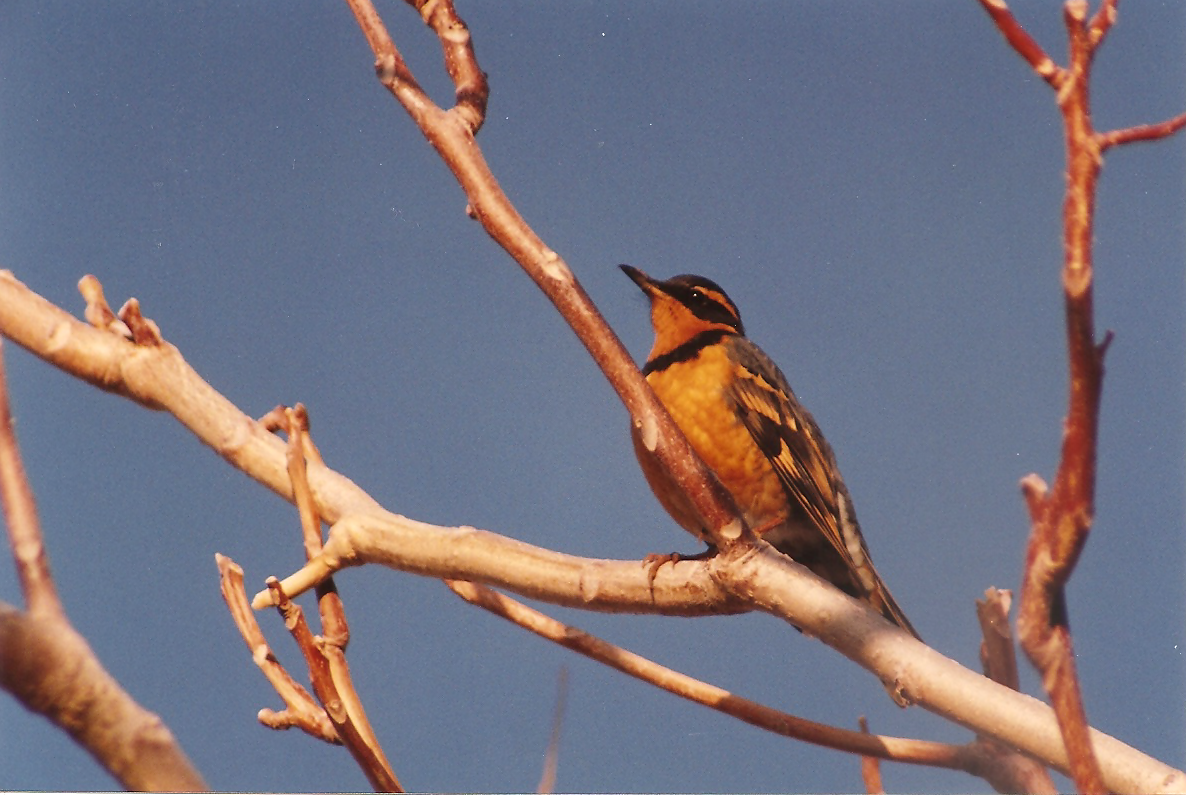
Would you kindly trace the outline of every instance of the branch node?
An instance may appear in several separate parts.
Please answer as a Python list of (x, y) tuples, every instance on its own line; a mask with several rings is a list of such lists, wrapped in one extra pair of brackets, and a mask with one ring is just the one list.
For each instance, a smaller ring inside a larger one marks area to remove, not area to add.
[(163, 340), (158, 326), (151, 320), (142, 315), (138, 299), (134, 298), (129, 298), (119, 311), (119, 318), (130, 328), (133, 340), (137, 345), (154, 347), (162, 344)]
[(93, 327), (109, 331), (130, 340), (134, 338), (129, 326), (119, 319), (111, 309), (105, 297), (101, 283), (95, 275), (87, 274), (78, 282), (78, 288), (86, 304), (84, 312), (84, 317)]
[(1115, 335), (1112, 329), (1107, 329), (1101, 341), (1096, 348), (1098, 360), (1102, 363), (1107, 351), (1115, 336)]
[(1020, 487), (1033, 522), (1038, 520), (1044, 507), (1048, 490), (1047, 485), (1042, 477), (1034, 472), (1022, 478), (1020, 482)]

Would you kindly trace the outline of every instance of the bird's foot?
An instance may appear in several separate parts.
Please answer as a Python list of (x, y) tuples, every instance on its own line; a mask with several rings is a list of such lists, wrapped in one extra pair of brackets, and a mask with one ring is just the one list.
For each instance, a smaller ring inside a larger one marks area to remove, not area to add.
[(673, 566), (680, 561), (696, 561), (708, 559), (715, 555), (717, 551), (715, 547), (710, 546), (706, 550), (690, 555), (685, 555), (677, 552), (667, 553), (649, 553), (642, 559), (642, 566), (648, 570), (649, 585), (653, 588), (654, 581), (660, 568), (665, 564), (669, 563)]

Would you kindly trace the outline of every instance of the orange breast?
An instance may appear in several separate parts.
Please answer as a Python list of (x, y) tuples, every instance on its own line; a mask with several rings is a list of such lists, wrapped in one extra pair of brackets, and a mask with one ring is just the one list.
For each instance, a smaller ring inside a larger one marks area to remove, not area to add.
[[(696, 451), (731, 493), (752, 529), (765, 529), (786, 519), (785, 493), (771, 466), (737, 416), (722, 388), (729, 380), (733, 366), (720, 346), (709, 346), (693, 359), (647, 375), (648, 382)], [(659, 470), (650, 453), (644, 449), (635, 433), (635, 449), (646, 478), (663, 506), (681, 526), (697, 535), (701, 532), (700, 521), (685, 499)]]

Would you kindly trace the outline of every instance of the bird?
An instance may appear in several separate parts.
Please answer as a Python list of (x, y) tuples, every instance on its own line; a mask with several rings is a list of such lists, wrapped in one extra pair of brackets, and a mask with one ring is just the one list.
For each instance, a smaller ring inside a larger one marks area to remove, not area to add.
[[(717, 283), (702, 276), (682, 275), (661, 281), (628, 264), (619, 266), (649, 299), (655, 340), (641, 373), (698, 455), (731, 494), (748, 525), (775, 548), (856, 599), (864, 601), (892, 623), (919, 637), (874, 567), (833, 452), (811, 414), (798, 401), (781, 370), (755, 343), (748, 339), (737, 306)], [(662, 470), (652, 452), (645, 448), (637, 427), (632, 427), (633, 446), (644, 476), (662, 506), (681, 527), (704, 539), (704, 528), (689, 500)], [(711, 547), (693, 558), (715, 554)], [(675, 561), (682, 556), (657, 556)]]

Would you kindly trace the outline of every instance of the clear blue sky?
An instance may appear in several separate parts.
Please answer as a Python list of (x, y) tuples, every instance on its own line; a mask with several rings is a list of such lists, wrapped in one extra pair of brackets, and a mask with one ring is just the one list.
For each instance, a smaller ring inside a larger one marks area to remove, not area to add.
[[(940, 651), (975, 668), (978, 638), (972, 602), (990, 585), (1016, 588), (1028, 526), (1018, 479), (1054, 470), (1066, 395), (1059, 269), (1063, 142), (1051, 91), (1006, 46), (974, 2), (746, 4), (463, 3), (493, 94), (480, 142), (509, 195), (549, 245), (563, 255), (636, 357), (651, 344), (645, 300), (615, 266), (626, 261), (659, 276), (696, 272), (720, 282), (741, 308), (750, 335), (777, 360), (834, 445), (880, 571), (921, 634)], [(327, 460), (396, 512), (437, 524), (472, 524), (569, 553), (621, 559), (698, 546), (660, 510), (635, 467), (622, 407), (549, 304), (464, 212), (464, 196), (406, 116), (373, 78), (371, 54), (344, 3), (49, 2), (0, 5), (0, 264), (49, 299), (82, 313), (75, 282), (96, 273), (115, 307), (132, 294), (200, 373), (250, 415), (302, 400)], [(255, 586), (300, 564), (296, 512), (195, 442), (175, 421), (89, 387), (7, 345), (18, 425), (59, 586), (71, 616), (115, 676), (167, 722), (214, 788), (253, 790), (363, 789), (367, 784), (345, 751), (256, 725), (256, 710), (279, 703), (250, 660), (219, 598), (214, 552), (234, 557)], [(349, 659), (378, 734), (405, 785), (419, 790), (532, 790), (539, 778), (561, 664), (572, 674), (557, 786), (564, 791), (852, 791), (861, 789), (857, 759), (777, 738), (626, 679), (461, 603), (437, 582), (376, 568), (339, 576), (354, 634)], [(1184, 765), (1184, 599), (1186, 138), (1111, 153), (1099, 194), (1097, 323), (1117, 333), (1106, 364), (1096, 527), (1068, 593), (1089, 714), (1097, 726), (1176, 766)], [(970, 735), (920, 710), (895, 708), (874, 678), (821, 645), (762, 615), (688, 620), (551, 612), (603, 637), (740, 694), (814, 719), (852, 727), (863, 713), (876, 731), (961, 743)], [(1186, 109), (1186, 4), (1128, 2), (1099, 58), (1093, 96), (1100, 129), (1159, 120)], [(0, 788), (104, 789), (114, 782), (53, 727), (0, 697)], [(401, 2), (381, 9), (417, 75), (441, 102), (450, 99), (435, 38)], [(886, 786), (899, 791), (989, 790), (964, 774), (886, 765)], [(1019, 17), (1058, 60), (1066, 54), (1061, 12), (1053, 3), (1024, 3)], [(297, 654), (276, 621), (263, 617), (279, 655), (297, 671)], [(1, 564), (0, 599), (20, 602), (10, 564)]]

